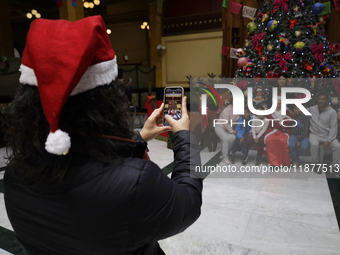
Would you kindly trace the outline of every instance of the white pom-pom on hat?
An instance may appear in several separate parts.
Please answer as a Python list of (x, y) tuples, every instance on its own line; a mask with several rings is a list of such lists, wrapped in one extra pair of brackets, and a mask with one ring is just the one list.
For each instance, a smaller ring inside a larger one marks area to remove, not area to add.
[(48, 136), (45, 144), (45, 148), (49, 153), (59, 155), (63, 155), (67, 154), (70, 148), (71, 144), (71, 140), (69, 134), (58, 129), (58, 130), (53, 133), (51, 131)]

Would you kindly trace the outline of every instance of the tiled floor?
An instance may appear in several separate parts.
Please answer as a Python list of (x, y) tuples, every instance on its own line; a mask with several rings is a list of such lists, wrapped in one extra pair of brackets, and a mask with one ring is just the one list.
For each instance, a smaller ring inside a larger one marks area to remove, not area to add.
[[(268, 254), (279, 255), (284, 254), (303, 255), (325, 255), (340, 254), (340, 235), (326, 178), (324, 174), (307, 173), (302, 175), (272, 176), (262, 176), (262, 178), (249, 178), (245, 175), (238, 178), (228, 178), (228, 175), (223, 175), (224, 178), (215, 178), (211, 175), (204, 180), (203, 203), (201, 218), (184, 232), (176, 236), (160, 241), (161, 246), (167, 255), (226, 255), (230, 254), (237, 255), (263, 255)], [(148, 144), (150, 158), (163, 169), (173, 161), (173, 151), (166, 148), (166, 143), (158, 140), (153, 140)], [(201, 152), (202, 164), (214, 165), (218, 160), (219, 146), (216, 152), (209, 152), (205, 149)], [(3, 201), (3, 194), (0, 194), (0, 226), (7, 231), (12, 230), (6, 216)], [(13, 254), (0, 249), (0, 255)], [(252, 166), (253, 152), (247, 164)], [(1, 243), (2, 238), (0, 235), (0, 248), (4, 248)], [(0, 179), (2, 179), (2, 172), (0, 172)], [(240, 163), (235, 164), (240, 168)], [(240, 158), (238, 154), (238, 162)]]
[(161, 245), (168, 255), (183, 254), (187, 255), (196, 254), (233, 254), (237, 255), (250, 254), (273, 254), (277, 255), (284, 254), (313, 254), (321, 255), (340, 254), (340, 234), (325, 176), (309, 173), (303, 178), (242, 178), (207, 178), (204, 183), (202, 215), (197, 222), (183, 233), (165, 240), (161, 241)]

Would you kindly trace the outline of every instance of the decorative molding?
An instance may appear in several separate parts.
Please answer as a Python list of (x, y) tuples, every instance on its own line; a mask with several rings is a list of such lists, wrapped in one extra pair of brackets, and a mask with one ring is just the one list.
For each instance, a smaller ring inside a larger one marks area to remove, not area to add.
[(211, 31), (222, 30), (222, 15), (221, 11), (216, 13), (210, 13), (199, 15), (194, 15), (181, 17), (171, 18), (164, 18), (163, 23), (163, 36), (167, 36), (174, 35), (194, 33)]

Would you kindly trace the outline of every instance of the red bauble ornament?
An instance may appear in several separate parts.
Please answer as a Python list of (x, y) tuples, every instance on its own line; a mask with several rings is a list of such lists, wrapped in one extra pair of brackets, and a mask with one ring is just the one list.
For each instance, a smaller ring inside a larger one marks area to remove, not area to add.
[(266, 74), (267, 78), (278, 78), (279, 76), (280, 75), (276, 72), (274, 71), (270, 71)]

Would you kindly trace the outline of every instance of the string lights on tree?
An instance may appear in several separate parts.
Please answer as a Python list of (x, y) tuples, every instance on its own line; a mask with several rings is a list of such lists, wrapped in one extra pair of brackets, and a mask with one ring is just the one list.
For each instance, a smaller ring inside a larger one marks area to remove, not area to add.
[(28, 19), (32, 19), (33, 17), (37, 18), (41, 18), (41, 14), (40, 13), (39, 14), (37, 10), (33, 9), (32, 9), (30, 13), (29, 11), (26, 15), (26, 16)]
[(100, 5), (100, 0), (95, 0), (91, 1), (85, 0), (87, 1), (83, 0), (83, 5), (85, 8), (89, 8), (91, 9), (95, 7), (95, 5)]
[(149, 26), (147, 22), (143, 22), (142, 26), (141, 24), (141, 29), (148, 29), (149, 31)]
[[(235, 78), (277, 78), (282, 75), (288, 78), (295, 78), (305, 80), (304, 84), (294, 82), (289, 86), (301, 86), (311, 91), (312, 94), (317, 94), (322, 91), (327, 91), (331, 97), (336, 96), (340, 96), (340, 70), (335, 66), (333, 62), (338, 53), (340, 56), (340, 44), (330, 42), (326, 34), (325, 24), (329, 17), (327, 11), (323, 12), (324, 6), (322, 3), (306, 0), (275, 0), (271, 1), (267, 0), (259, 0), (260, 4), (260, 9), (257, 15), (252, 21), (247, 24), (248, 35), (243, 48), (244, 53), (241, 57), (245, 60), (239, 63), (239, 68), (235, 73)], [(310, 106), (316, 104), (314, 99), (309, 102)], [(320, 81), (315, 78), (331, 78)]]

